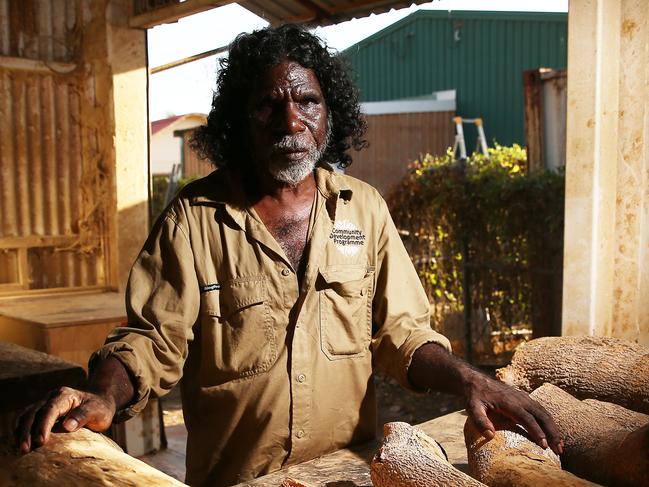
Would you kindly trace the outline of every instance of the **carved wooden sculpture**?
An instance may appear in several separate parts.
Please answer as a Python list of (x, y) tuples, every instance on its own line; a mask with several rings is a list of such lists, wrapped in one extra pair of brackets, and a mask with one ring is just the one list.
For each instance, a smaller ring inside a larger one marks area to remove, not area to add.
[(398, 422), (384, 424), (384, 441), (371, 462), (371, 477), (374, 487), (444, 487), (448, 486), (461, 487), (476, 487), (485, 485), (458, 470), (449, 463), (441, 447), (434, 441), (422, 432), (406, 423)]
[(618, 404), (635, 411), (649, 414), (649, 348), (635, 343), (608, 337), (546, 337), (533, 340), (518, 347), (509, 366), (497, 371), (498, 379), (529, 392), (547, 383), (553, 384), (580, 399), (596, 399)]
[(565, 442), (564, 452), (561, 460), (565, 469), (583, 478), (606, 485), (637, 487), (649, 487), (649, 423), (630, 432), (630, 425), (621, 425), (607, 415), (590, 406), (587, 402), (580, 401), (561, 389), (550, 384), (546, 384), (532, 392), (531, 396), (547, 409), (554, 419)]
[(173, 487), (185, 485), (148, 465), (126, 454), (114, 443), (104, 436), (86, 429), (81, 429), (73, 433), (54, 433), (47, 444), (23, 456), (19, 456), (13, 453), (13, 438), (8, 437), (0, 441), (0, 485), (10, 487), (37, 487), (94, 486), (145, 487), (150, 486)]

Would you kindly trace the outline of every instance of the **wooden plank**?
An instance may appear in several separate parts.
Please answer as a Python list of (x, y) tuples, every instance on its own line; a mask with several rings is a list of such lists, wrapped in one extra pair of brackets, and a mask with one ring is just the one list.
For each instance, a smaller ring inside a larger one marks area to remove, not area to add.
[(47, 297), (58, 296), (60, 300), (62, 295), (73, 295), (75, 296), (88, 293), (107, 292), (116, 291), (112, 287), (105, 285), (93, 285), (95, 286), (71, 287), (55, 287), (43, 289), (30, 289), (24, 288), (20, 291), (10, 292), (2, 292), (0, 297), (5, 298), (26, 298)]
[(117, 322), (124, 323), (126, 314), (125, 309), (124, 295), (120, 293), (109, 292), (95, 293), (89, 294), (71, 295), (62, 300), (59, 296), (20, 299), (0, 302), (0, 315), (38, 324), (40, 328), (53, 328), (65, 326), (85, 325), (95, 323)]
[(0, 56), (0, 68), (16, 71), (28, 71), (33, 73), (62, 74), (68, 74), (74, 71), (78, 66), (74, 63), (51, 61), (46, 62), (39, 60), (8, 56)]
[(184, 17), (214, 8), (232, 3), (232, 0), (187, 0), (182, 3), (176, 3), (162, 7), (156, 8), (141, 14), (132, 16), (128, 23), (131, 28), (138, 28), (147, 29), (162, 24), (175, 22)]
[(22, 287), (24, 289), (29, 289), (29, 266), (27, 248), (22, 248), (18, 250), (18, 282)]
[[(346, 485), (358, 487), (372, 487), (370, 476), (370, 462), (379, 445), (377, 441), (340, 450), (306, 462), (285, 468), (281, 470), (248, 482), (241, 483), (236, 487), (258, 487), (274, 485), (279, 485), (287, 477), (310, 484), (316, 487), (329, 487), (333, 485)], [(466, 418), (466, 411), (458, 411), (417, 425), (420, 429), (440, 443), (447, 453), (450, 462), (461, 471), (468, 473), (467, 453), (464, 441), (463, 429)]]
[(45, 336), (45, 352), (56, 356), (87, 369), (89, 359), (92, 353), (101, 347), (104, 343), (107, 336), (114, 328), (125, 325), (126, 321), (124, 316), (112, 320), (79, 324), (72, 324), (68, 326), (50, 327), (42, 331)]
[(40, 247), (66, 247), (74, 244), (79, 239), (79, 235), (74, 234), (72, 235), (31, 235), (16, 237), (0, 237), (0, 249), (6, 249)]

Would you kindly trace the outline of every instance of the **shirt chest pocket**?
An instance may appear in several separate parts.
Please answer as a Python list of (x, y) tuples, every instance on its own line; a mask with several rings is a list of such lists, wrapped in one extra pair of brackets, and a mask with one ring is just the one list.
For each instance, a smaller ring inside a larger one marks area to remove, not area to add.
[(202, 382), (206, 385), (217, 385), (233, 380), (249, 377), (266, 371), (275, 361), (277, 357), (276, 337), (271, 318), (266, 278), (262, 276), (235, 278), (223, 284), (220, 289), (203, 294), (201, 303), (202, 349)]
[(321, 344), (322, 351), (332, 360), (365, 356), (368, 351), (371, 338), (371, 299), (373, 280), (373, 271), (364, 266), (331, 266), (320, 270), (316, 285), (319, 293)]

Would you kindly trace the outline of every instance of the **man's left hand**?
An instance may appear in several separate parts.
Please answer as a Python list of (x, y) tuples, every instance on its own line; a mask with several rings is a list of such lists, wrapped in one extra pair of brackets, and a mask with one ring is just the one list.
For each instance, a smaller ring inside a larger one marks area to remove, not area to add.
[(496, 430), (488, 415), (496, 414), (501, 415), (524, 427), (533, 441), (545, 449), (549, 446), (556, 454), (563, 453), (563, 443), (558, 428), (549, 413), (526, 393), (489, 377), (453, 355), (435, 343), (428, 343), (417, 349), (413, 356), (408, 372), (410, 383), (417, 388), (447, 392), (464, 396), (466, 400), (466, 408), (482, 435), (489, 440), (494, 437)]
[(550, 446), (555, 453), (563, 454), (563, 442), (557, 427), (549, 413), (526, 393), (477, 372), (465, 383), (465, 396), (467, 403), (467, 410), (478, 429), (486, 439), (490, 440), (494, 437), (496, 430), (489, 416), (495, 413), (503, 416), (522, 426), (528, 433), (533, 441), (544, 449)]

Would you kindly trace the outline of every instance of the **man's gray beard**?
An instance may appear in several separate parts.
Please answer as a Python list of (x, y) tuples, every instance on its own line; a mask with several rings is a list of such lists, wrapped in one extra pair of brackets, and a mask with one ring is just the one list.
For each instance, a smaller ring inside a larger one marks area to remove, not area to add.
[[(268, 169), (271, 175), (275, 180), (292, 186), (296, 186), (312, 173), (316, 166), (320, 161), (326, 150), (330, 141), (331, 135), (331, 117), (328, 118), (327, 129), (325, 140), (320, 147), (311, 147), (306, 155), (301, 161), (285, 163), (274, 162), (271, 158)], [(300, 143), (288, 136), (275, 145), (278, 147), (291, 148), (300, 147)]]

